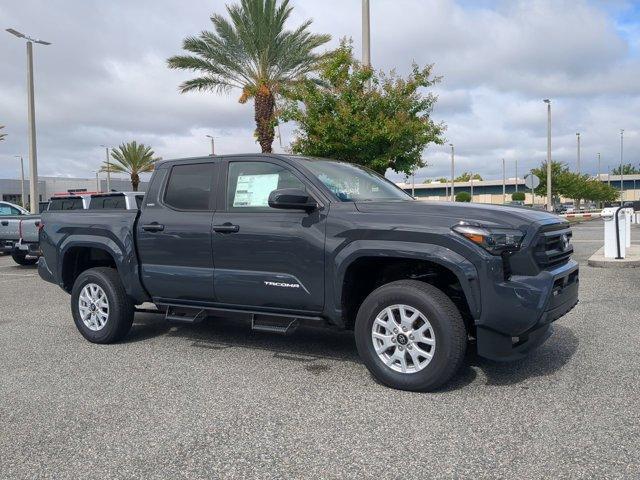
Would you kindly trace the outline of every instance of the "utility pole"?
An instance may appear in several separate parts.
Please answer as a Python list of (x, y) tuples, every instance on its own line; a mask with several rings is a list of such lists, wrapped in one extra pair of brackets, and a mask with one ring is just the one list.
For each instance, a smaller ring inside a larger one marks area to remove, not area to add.
[(27, 202), (26, 204), (27, 199), (25, 189), (24, 167), (23, 157), (22, 156), (18, 156), (16, 155), (15, 157), (20, 159), (21, 171), (21, 206), (26, 209)]
[(371, 67), (370, 39), (370, 9), (369, 0), (362, 0), (362, 62), (363, 66), (367, 67)]
[(581, 152), (580, 133), (576, 133), (577, 141), (577, 173), (580, 174), (581, 172)]
[(543, 102), (547, 104), (547, 209), (549, 212), (553, 212), (552, 197), (552, 182), (551, 178), (552, 174), (551, 155), (551, 103), (550, 99), (544, 99)]
[(206, 137), (210, 138), (211, 148), (211, 156), (215, 156), (215, 148), (214, 137), (211, 135), (207, 134)]
[(33, 69), (33, 43), (44, 45), (49, 45), (52, 43), (41, 40), (32, 38), (14, 29), (10, 28), (5, 30), (18, 38), (23, 38), (27, 40), (26, 46), (27, 54), (27, 82), (28, 104), (29, 145), (30, 190), (30, 209), (31, 213), (37, 213), (39, 201), (38, 192), (37, 158), (36, 137), (35, 112), (34, 86)]
[(624, 184), (623, 161), (623, 139), (624, 129), (621, 129), (620, 132), (620, 191), (621, 205), (623, 205), (624, 199)]
[(99, 145), (105, 148), (105, 153), (107, 180), (107, 192), (111, 192), (110, 170), (110, 164), (109, 147), (105, 145)]
[(505, 204), (506, 202), (506, 175), (505, 160), (503, 157), (502, 162), (503, 182), (503, 202), (501, 203)]
[(450, 194), (450, 198), (451, 202), (455, 202), (454, 185), (455, 172), (454, 163), (454, 145), (450, 143), (451, 151), (451, 181)]

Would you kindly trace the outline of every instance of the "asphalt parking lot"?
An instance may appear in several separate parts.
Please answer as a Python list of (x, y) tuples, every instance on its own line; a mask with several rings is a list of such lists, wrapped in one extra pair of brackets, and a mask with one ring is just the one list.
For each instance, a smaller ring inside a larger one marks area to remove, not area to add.
[[(168, 326), (159, 315), (139, 314), (126, 342), (107, 346), (91, 345), (79, 335), (71, 319), (68, 294), (40, 280), (35, 269), (15, 266), (10, 257), (0, 257), (0, 478), (400, 478), (404, 477), (545, 478), (640, 478), (640, 269), (615, 270), (590, 268), (585, 261), (601, 245), (602, 223), (595, 221), (574, 226), (574, 247), (581, 266), (580, 304), (557, 324), (550, 341), (525, 360), (505, 365), (480, 359), (471, 353), (455, 381), (444, 390), (429, 395), (396, 391), (377, 385), (359, 360), (351, 333), (301, 328), (288, 337), (251, 332), (248, 324), (213, 318), (197, 326)], [(640, 243), (640, 229), (634, 229), (634, 243)]]

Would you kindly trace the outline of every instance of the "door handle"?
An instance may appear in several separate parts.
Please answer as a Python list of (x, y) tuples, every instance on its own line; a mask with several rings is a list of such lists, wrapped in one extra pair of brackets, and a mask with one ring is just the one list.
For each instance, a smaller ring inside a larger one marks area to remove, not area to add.
[(2, 226), (8, 226), (8, 221), (3, 221), (1, 222)]
[(214, 232), (223, 233), (235, 233), (239, 231), (239, 227), (238, 225), (234, 225), (230, 223), (224, 223), (226, 224), (218, 225), (213, 225), (212, 228)]
[(154, 223), (143, 225), (142, 228), (144, 231), (153, 232), (159, 232), (164, 230), (164, 225), (159, 224), (155, 222)]

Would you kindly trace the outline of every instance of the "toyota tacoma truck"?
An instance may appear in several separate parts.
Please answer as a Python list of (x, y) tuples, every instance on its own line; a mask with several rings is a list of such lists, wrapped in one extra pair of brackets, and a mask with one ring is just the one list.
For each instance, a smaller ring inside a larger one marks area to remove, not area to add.
[(58, 285), (71, 295), (71, 310), (76, 327), (89, 342), (110, 343), (123, 339), (130, 330), (137, 306), (150, 301), (172, 322), (197, 322), (210, 315), (230, 314), (248, 320), (254, 330), (285, 333), (301, 323), (353, 330), (358, 353), (374, 377), (386, 385), (403, 390), (430, 391), (447, 383), (463, 363), (466, 349), (472, 344), (479, 355), (496, 360), (520, 359), (551, 336), (551, 324), (574, 307), (578, 301), (579, 265), (572, 259), (571, 230), (568, 223), (553, 214), (522, 208), (416, 200), (391, 182), (365, 168), (350, 163), (314, 158), (269, 154), (255, 154), (171, 160), (158, 163), (140, 210), (63, 211), (43, 213), (40, 237), (39, 276)]

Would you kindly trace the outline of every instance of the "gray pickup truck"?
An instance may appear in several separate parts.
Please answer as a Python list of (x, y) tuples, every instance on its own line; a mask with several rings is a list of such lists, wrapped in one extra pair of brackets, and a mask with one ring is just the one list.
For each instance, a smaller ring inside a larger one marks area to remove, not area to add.
[(459, 203), (417, 201), (390, 182), (365, 168), (344, 162), (295, 156), (249, 154), (163, 161), (157, 165), (140, 210), (45, 211), (40, 236), (39, 274), (44, 280), (57, 284), (71, 295), (71, 314), (80, 334), (93, 343), (112, 343), (124, 338), (131, 327), (137, 305), (152, 301), (170, 322), (195, 323), (212, 314), (246, 317), (255, 331), (286, 333), (300, 323), (353, 330), (357, 349), (366, 366), (379, 381), (397, 389), (430, 391), (448, 382), (463, 362), (470, 338), (479, 355), (496, 360), (519, 359), (550, 337), (552, 324), (578, 303), (579, 267), (572, 257), (570, 224), (555, 215), (525, 208)]
[(20, 242), (23, 225), (35, 225), (41, 218), (37, 215), (31, 215), (28, 211), (21, 207), (7, 202), (0, 202), (0, 253), (6, 253), (11, 254), (15, 261), (22, 265), (32, 265), (36, 263), (37, 258), (27, 258), (16, 248)]

